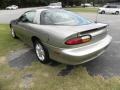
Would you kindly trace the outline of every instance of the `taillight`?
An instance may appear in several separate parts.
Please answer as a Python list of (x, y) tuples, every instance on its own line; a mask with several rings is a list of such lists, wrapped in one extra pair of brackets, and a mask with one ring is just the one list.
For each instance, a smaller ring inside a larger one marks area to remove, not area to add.
[(68, 40), (64, 43), (67, 45), (73, 45), (82, 44), (90, 41), (91, 40), (91, 36), (89, 35), (83, 35), (85, 36), (78, 37), (71, 39)]

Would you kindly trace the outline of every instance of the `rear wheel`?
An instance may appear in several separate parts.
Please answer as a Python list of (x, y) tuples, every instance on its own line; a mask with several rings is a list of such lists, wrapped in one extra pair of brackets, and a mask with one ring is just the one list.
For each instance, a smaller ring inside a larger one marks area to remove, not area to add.
[(115, 14), (118, 15), (119, 13), (119, 11), (116, 11)]
[(42, 44), (39, 40), (35, 40), (34, 43), (34, 47), (36, 54), (37, 57), (40, 62), (45, 64), (49, 62), (50, 61), (49, 58), (48, 51), (47, 50)]

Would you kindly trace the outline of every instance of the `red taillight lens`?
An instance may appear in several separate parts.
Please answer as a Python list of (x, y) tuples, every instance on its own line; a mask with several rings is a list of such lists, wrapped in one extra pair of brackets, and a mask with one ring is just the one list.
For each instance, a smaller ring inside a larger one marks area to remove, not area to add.
[(73, 45), (85, 43), (90, 41), (91, 39), (91, 37), (89, 36), (81, 36), (83, 37), (79, 37), (68, 40), (64, 43), (67, 45)]

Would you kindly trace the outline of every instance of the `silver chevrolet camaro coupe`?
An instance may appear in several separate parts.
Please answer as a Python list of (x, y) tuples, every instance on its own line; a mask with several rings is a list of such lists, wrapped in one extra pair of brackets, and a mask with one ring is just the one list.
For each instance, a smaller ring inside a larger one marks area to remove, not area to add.
[(99, 23), (92, 22), (84, 18), (79, 15), (72, 12), (60, 9), (37, 9), (35, 10), (31, 10), (24, 13), (19, 19), (11, 21), (10, 25), (12, 37), (14, 38), (18, 38), (22, 40), (27, 44), (33, 47), (35, 51), (39, 61), (43, 63), (47, 63), (51, 60), (54, 60), (63, 63), (71, 65), (75, 65), (84, 63), (94, 59), (99, 56), (104, 52), (111, 42), (112, 38), (107, 32), (108, 32), (108, 26), (107, 24)]

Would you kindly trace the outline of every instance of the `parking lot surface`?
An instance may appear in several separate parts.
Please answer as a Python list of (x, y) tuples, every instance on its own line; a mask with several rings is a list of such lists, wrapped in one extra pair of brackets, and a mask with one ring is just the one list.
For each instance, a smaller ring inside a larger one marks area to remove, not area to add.
[[(109, 33), (113, 38), (113, 40), (111, 44), (107, 50), (103, 55), (99, 57), (94, 60), (84, 64), (81, 65), (84, 67), (86, 67), (88, 72), (92, 75), (101, 75), (106, 77), (107, 76), (113, 76), (120, 75), (120, 15), (100, 15), (100, 14), (98, 15), (94, 13), (79, 13), (80, 15), (85, 17), (91, 20), (96, 21), (96, 17), (97, 17), (97, 21), (100, 22), (109, 24)], [(26, 11), (31, 10), (29, 9), (34, 9), (32, 8), (25, 8), (27, 9), (11, 10), (1, 10), (0, 13), (0, 23), (5, 24), (7, 24), (12, 20), (17, 18)], [(29, 63), (33, 61), (31, 59), (35, 59), (34, 60), (37, 58), (33, 55), (33, 51), (31, 50), (24, 51), (23, 49), (23, 52), (19, 55), (18, 53), (18, 57), (14, 57), (14, 54), (10, 61), (12, 62), (11, 65), (15, 66), (17, 65), (22, 66), (27, 65), (27, 60), (29, 60), (30, 58), (30, 62)], [(25, 65), (22, 65), (23, 64)]]
[(41, 8), (40, 7), (37, 7), (33, 8), (26, 8), (14, 10), (0, 10), (0, 24), (9, 24), (11, 20), (19, 18), (24, 12), (37, 8)]

